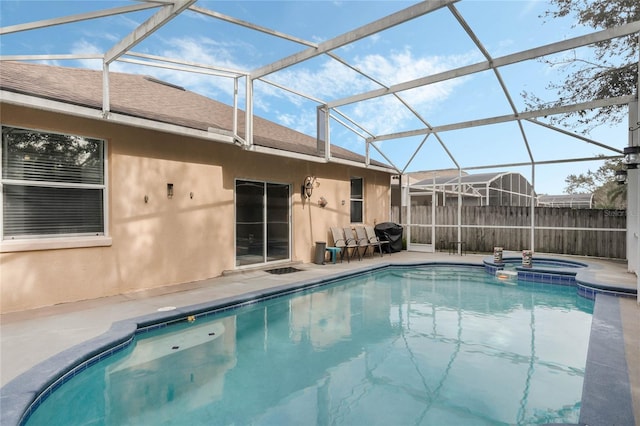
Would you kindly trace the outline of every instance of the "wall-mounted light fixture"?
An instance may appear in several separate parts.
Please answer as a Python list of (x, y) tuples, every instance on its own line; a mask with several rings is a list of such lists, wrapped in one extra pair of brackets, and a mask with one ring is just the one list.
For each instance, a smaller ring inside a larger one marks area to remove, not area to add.
[(622, 170), (617, 170), (615, 174), (615, 179), (618, 184), (622, 185), (626, 183), (627, 177), (627, 170), (625, 169), (620, 169)]
[(621, 185), (627, 183), (628, 170), (638, 169), (638, 167), (640, 164), (640, 146), (629, 146), (624, 148), (623, 152), (624, 156), (623, 161), (625, 168), (616, 171), (615, 178), (616, 182)]
[(173, 197), (174, 193), (173, 183), (167, 183), (167, 196), (170, 200)]
[(629, 169), (637, 169), (640, 164), (640, 146), (630, 146), (624, 148), (624, 162), (628, 170)]
[(314, 187), (316, 183), (316, 177), (308, 176), (304, 178), (303, 184), (301, 189), (302, 193), (302, 196), (307, 199), (311, 198)]

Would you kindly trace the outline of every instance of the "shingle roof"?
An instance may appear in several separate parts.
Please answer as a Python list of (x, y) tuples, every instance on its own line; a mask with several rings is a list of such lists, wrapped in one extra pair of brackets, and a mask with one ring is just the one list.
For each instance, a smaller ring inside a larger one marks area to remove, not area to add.
[[(458, 169), (446, 169), (448, 170), (426, 171), (417, 171), (405, 173), (410, 185), (412, 185), (423, 181), (427, 181), (432, 182), (434, 177), (437, 179), (441, 179), (447, 177), (457, 177), (459, 173)], [(465, 176), (469, 173), (462, 170), (462, 175)]]
[[(510, 173), (508, 172), (487, 172), (489, 173), (469, 174), (464, 175), (460, 178), (460, 182), (464, 184), (483, 184), (491, 182), (498, 177)], [(437, 177), (435, 180), (436, 185), (450, 184), (454, 185), (458, 183), (458, 176), (444, 176), (442, 177)], [(433, 179), (427, 179), (414, 183), (413, 186), (430, 186), (434, 183)]]
[[(233, 107), (179, 87), (162, 83), (157, 80), (141, 75), (109, 72), (110, 108), (111, 112), (207, 131), (210, 127), (231, 131), (233, 119)], [(0, 88), (4, 90), (95, 109), (102, 110), (102, 71), (7, 61), (1, 61), (0, 66)], [(297, 153), (321, 157), (318, 152), (316, 138), (296, 131), (254, 115), (254, 144), (260, 146)], [(331, 145), (331, 155), (337, 158), (364, 163), (363, 156), (335, 145)], [(244, 138), (244, 111), (238, 111), (238, 127), (240, 136)], [(378, 166), (389, 167), (383, 163), (371, 161)]]
[(540, 204), (559, 205), (587, 205), (591, 206), (593, 203), (594, 194), (590, 193), (581, 193), (579, 194), (570, 194), (548, 195), (542, 195), (538, 196), (538, 201)]

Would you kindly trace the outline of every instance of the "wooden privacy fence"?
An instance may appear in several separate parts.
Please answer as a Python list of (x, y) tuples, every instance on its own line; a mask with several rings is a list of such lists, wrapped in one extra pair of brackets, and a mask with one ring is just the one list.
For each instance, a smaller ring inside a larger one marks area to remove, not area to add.
[[(626, 210), (583, 209), (535, 207), (535, 228), (534, 251), (539, 252), (626, 259)], [(461, 211), (461, 235), (458, 239), (458, 206), (436, 206), (435, 211), (435, 247), (438, 251), (447, 249), (451, 241), (464, 241), (469, 252), (493, 252), (493, 248), (498, 246), (508, 250), (518, 251), (531, 248), (531, 208), (511, 206), (462, 206)], [(411, 207), (411, 242), (425, 244), (432, 243), (432, 206), (418, 206)], [(399, 208), (395, 207), (391, 218), (398, 219)], [(406, 220), (406, 206), (402, 218)]]

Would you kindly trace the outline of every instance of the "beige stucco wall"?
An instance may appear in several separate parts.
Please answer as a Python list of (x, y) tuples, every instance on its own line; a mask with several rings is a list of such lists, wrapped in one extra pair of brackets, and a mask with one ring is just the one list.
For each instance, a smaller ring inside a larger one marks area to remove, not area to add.
[[(210, 278), (235, 268), (234, 237), (234, 179), (252, 179), (291, 184), (292, 190), (292, 261), (312, 262), (315, 241), (331, 241), (328, 232), (330, 226), (349, 225), (350, 176), (364, 177), (365, 186), (365, 222), (373, 224), (389, 220), (389, 174), (346, 165), (314, 163), (244, 151), (234, 146), (188, 138), (149, 130), (130, 128), (103, 121), (94, 121), (2, 104), (2, 124), (105, 139), (108, 143), (108, 224), (112, 245), (99, 247), (7, 252), (0, 254), (0, 310), (7, 312), (112, 295)], [(302, 201), (299, 188), (306, 175), (316, 176), (319, 184), (310, 200)], [(167, 183), (174, 183), (174, 196), (170, 200), (167, 196)], [(329, 201), (324, 209), (317, 204), (321, 195)]]

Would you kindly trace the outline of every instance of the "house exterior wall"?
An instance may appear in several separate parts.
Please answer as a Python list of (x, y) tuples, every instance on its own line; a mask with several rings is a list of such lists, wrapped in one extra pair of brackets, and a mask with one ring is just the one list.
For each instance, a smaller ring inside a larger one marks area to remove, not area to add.
[[(109, 123), (2, 104), (1, 124), (107, 140), (108, 235), (113, 239), (110, 246), (0, 252), (0, 308), (3, 313), (166, 286), (219, 276), (223, 271), (235, 269), (235, 221), (234, 188), (236, 178), (291, 184), (291, 261), (312, 262), (316, 241), (330, 241), (329, 226), (348, 226), (350, 218), (350, 177), (364, 177), (364, 219), (370, 224), (388, 221), (390, 210), (389, 173), (333, 163), (324, 164), (245, 151), (235, 146)], [(299, 187), (307, 175), (316, 176), (318, 184), (310, 200), (303, 200)], [(173, 183), (175, 193), (171, 199), (167, 197), (167, 183)], [(317, 204), (321, 195), (329, 202), (324, 209)]]

